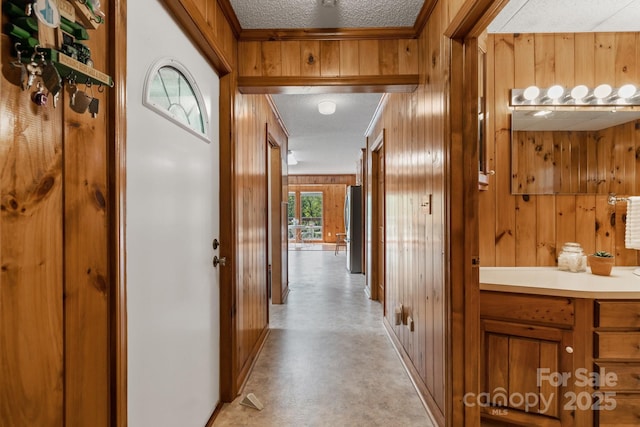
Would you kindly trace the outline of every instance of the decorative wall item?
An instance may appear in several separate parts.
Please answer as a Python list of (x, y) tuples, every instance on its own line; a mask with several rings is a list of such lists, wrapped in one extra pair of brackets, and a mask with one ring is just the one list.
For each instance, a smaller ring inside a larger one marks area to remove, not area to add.
[[(38, 0), (33, 2), (21, 0), (5, 0), (2, 5), (3, 13), (9, 18), (4, 28), (5, 32), (12, 40), (16, 60), (10, 64), (15, 68), (19, 68), (21, 73), (20, 84), (23, 90), (36, 89), (31, 98), (39, 106), (47, 105), (47, 100), (52, 100), (55, 108), (64, 82), (76, 87), (79, 83), (85, 85), (88, 90), (94, 85), (98, 86), (98, 91), (104, 91), (104, 86), (113, 87), (113, 81), (110, 76), (94, 68), (90, 50), (84, 41), (89, 40), (89, 30), (95, 29), (104, 22), (104, 15), (100, 8), (100, 0)], [(98, 100), (92, 96), (90, 111), (94, 117), (98, 110)], [(77, 93), (73, 91), (70, 101), (73, 108)]]

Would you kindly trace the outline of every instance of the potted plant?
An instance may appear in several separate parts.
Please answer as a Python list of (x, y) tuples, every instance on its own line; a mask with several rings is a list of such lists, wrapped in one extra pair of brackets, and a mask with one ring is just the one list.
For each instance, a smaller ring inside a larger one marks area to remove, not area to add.
[(606, 276), (610, 275), (612, 267), (613, 267), (615, 260), (614, 256), (608, 252), (604, 251), (598, 251), (593, 254), (589, 255), (588, 259), (592, 274)]

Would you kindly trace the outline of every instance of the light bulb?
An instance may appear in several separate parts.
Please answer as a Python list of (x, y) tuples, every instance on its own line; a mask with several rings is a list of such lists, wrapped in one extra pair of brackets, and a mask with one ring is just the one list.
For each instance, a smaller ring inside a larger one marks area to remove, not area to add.
[(550, 87), (547, 91), (547, 96), (550, 98), (555, 100), (561, 97), (564, 93), (564, 88), (559, 85), (555, 85)]
[(601, 84), (595, 88), (593, 92), (594, 96), (598, 99), (602, 99), (606, 98), (611, 95), (612, 91), (612, 87), (610, 85), (606, 84)]
[(538, 97), (540, 93), (540, 89), (536, 86), (529, 86), (524, 90), (523, 95), (524, 99), (528, 100), (529, 101), (533, 100)]
[(587, 86), (583, 85), (579, 85), (574, 87), (571, 91), (571, 97), (576, 100), (579, 100), (583, 98), (588, 94), (588, 90)]
[(636, 88), (634, 85), (630, 84), (625, 84), (627, 85), (624, 85), (618, 89), (618, 96), (621, 98), (629, 98), (633, 96), (636, 92)]

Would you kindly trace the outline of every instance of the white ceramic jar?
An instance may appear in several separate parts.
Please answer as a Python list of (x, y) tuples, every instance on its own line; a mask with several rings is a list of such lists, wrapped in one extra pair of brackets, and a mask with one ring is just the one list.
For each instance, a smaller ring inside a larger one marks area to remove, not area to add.
[(575, 272), (579, 272), (586, 271), (587, 259), (580, 244), (573, 242), (566, 242), (563, 246), (558, 258), (558, 266), (559, 270)]

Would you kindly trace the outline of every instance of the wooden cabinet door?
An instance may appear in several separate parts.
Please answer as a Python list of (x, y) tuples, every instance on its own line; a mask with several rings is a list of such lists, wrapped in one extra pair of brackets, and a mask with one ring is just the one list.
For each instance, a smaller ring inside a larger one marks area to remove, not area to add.
[(482, 389), (487, 400), (480, 402), (485, 417), (504, 421), (531, 423), (535, 425), (553, 425), (571, 426), (573, 422), (571, 411), (564, 409), (565, 395), (572, 387), (572, 378), (563, 381), (561, 375), (573, 372), (572, 345), (573, 334), (571, 330), (484, 319), (481, 324), (482, 330), (482, 364), (483, 368)]

